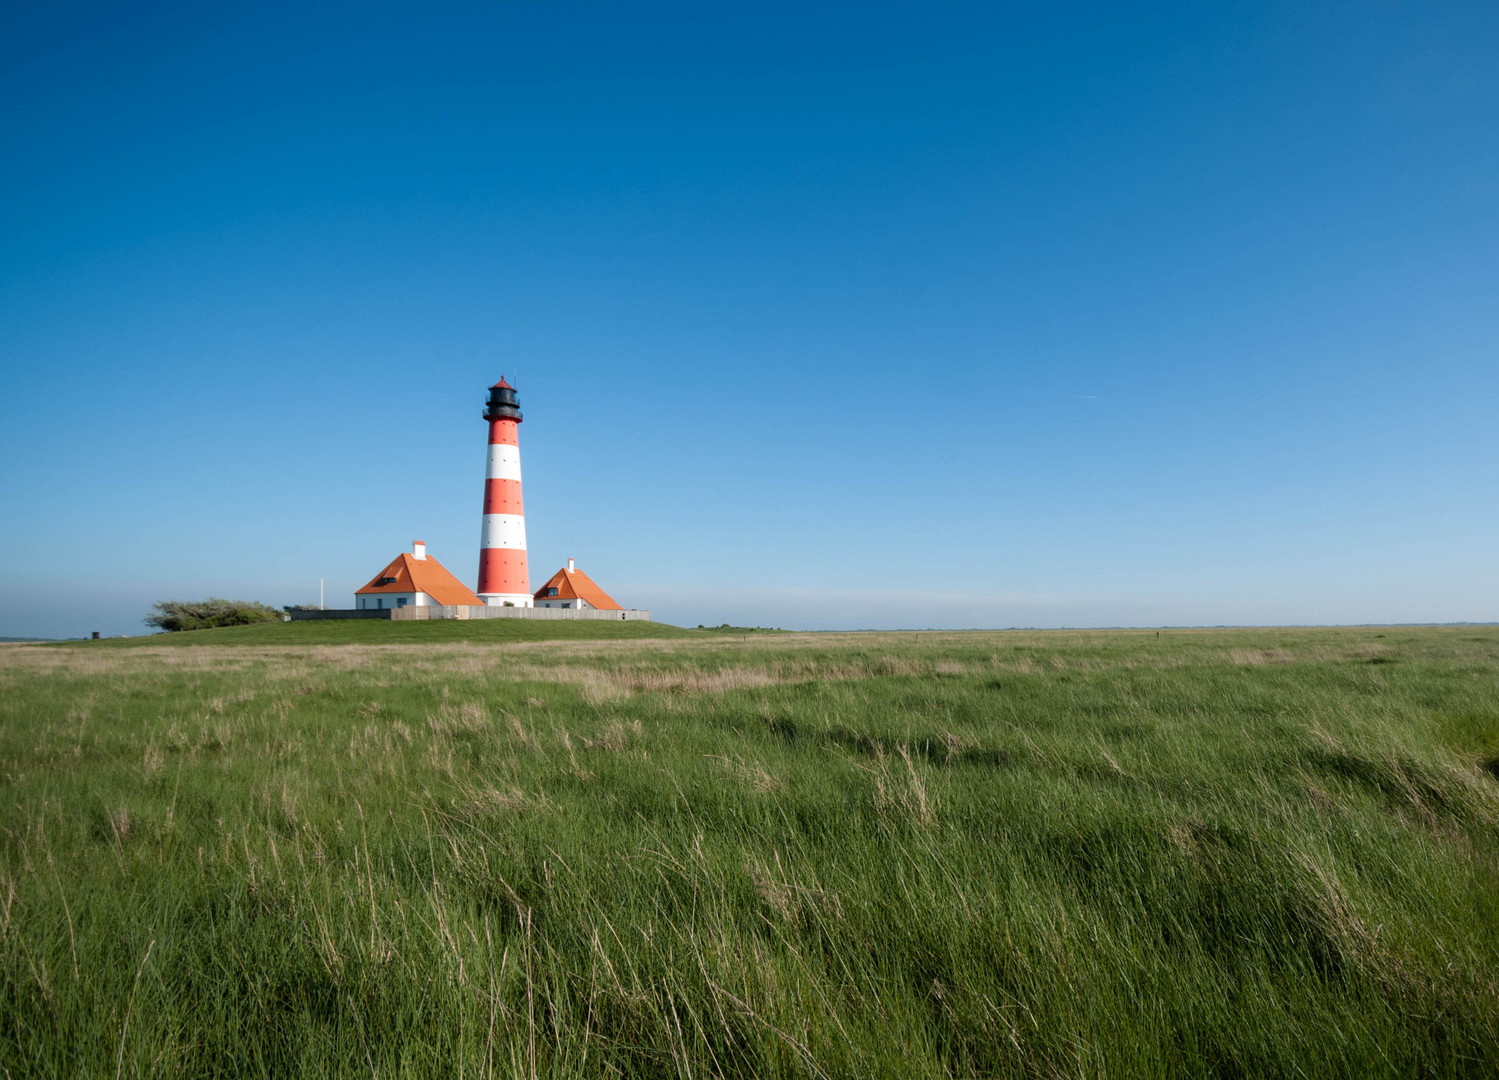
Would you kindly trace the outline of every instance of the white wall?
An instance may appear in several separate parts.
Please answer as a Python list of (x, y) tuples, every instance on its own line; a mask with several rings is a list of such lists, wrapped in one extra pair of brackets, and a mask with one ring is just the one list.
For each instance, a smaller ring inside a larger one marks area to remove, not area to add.
[(417, 592), (404, 594), (367, 594), (356, 596), (356, 608), (394, 608), (404, 606), (426, 605), (430, 603), (430, 599), (426, 593)]

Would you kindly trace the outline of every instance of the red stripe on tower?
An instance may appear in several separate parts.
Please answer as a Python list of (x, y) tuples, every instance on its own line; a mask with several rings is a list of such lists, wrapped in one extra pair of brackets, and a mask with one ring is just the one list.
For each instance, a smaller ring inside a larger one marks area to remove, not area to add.
[(484, 506), (484, 514), (503, 513), (523, 515), (523, 508), (521, 484), (520, 480), (502, 479), (487, 479)]
[(491, 388), (484, 416), (489, 422), (489, 440), (477, 593), (487, 606), (532, 606), (532, 596), (529, 590), (518, 437), (518, 426), (522, 419), (515, 390), (503, 378)]

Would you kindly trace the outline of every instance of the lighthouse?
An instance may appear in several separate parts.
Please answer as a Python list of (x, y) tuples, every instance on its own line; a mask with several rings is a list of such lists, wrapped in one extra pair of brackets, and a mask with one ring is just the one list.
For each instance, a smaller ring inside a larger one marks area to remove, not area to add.
[(488, 449), (477, 594), (487, 606), (532, 607), (533, 599), (529, 586), (518, 433), (522, 417), (515, 389), (503, 377), (490, 390), (484, 417), (489, 423)]

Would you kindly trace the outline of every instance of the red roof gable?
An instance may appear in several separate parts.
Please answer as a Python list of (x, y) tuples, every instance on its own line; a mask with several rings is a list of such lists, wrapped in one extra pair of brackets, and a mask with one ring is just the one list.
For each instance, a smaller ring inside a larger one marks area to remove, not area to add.
[[(563, 567), (534, 594), (535, 601), (551, 599), (582, 599), (598, 610), (624, 610), (622, 606), (600, 588), (582, 571)], [(555, 588), (556, 595), (549, 595), (549, 590)]]
[(458, 605), (483, 606), (483, 601), (457, 579), (430, 555), (420, 561), (408, 553), (402, 553), (365, 586), (357, 590), (355, 594), (409, 593), (424, 592), (438, 605)]

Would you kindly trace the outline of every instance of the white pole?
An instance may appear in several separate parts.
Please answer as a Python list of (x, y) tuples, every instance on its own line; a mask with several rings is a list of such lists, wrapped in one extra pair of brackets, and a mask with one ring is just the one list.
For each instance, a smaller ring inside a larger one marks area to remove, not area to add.
[(322, 578), (320, 578), (320, 602), (319, 606), (320, 610), (324, 610), (324, 582)]

